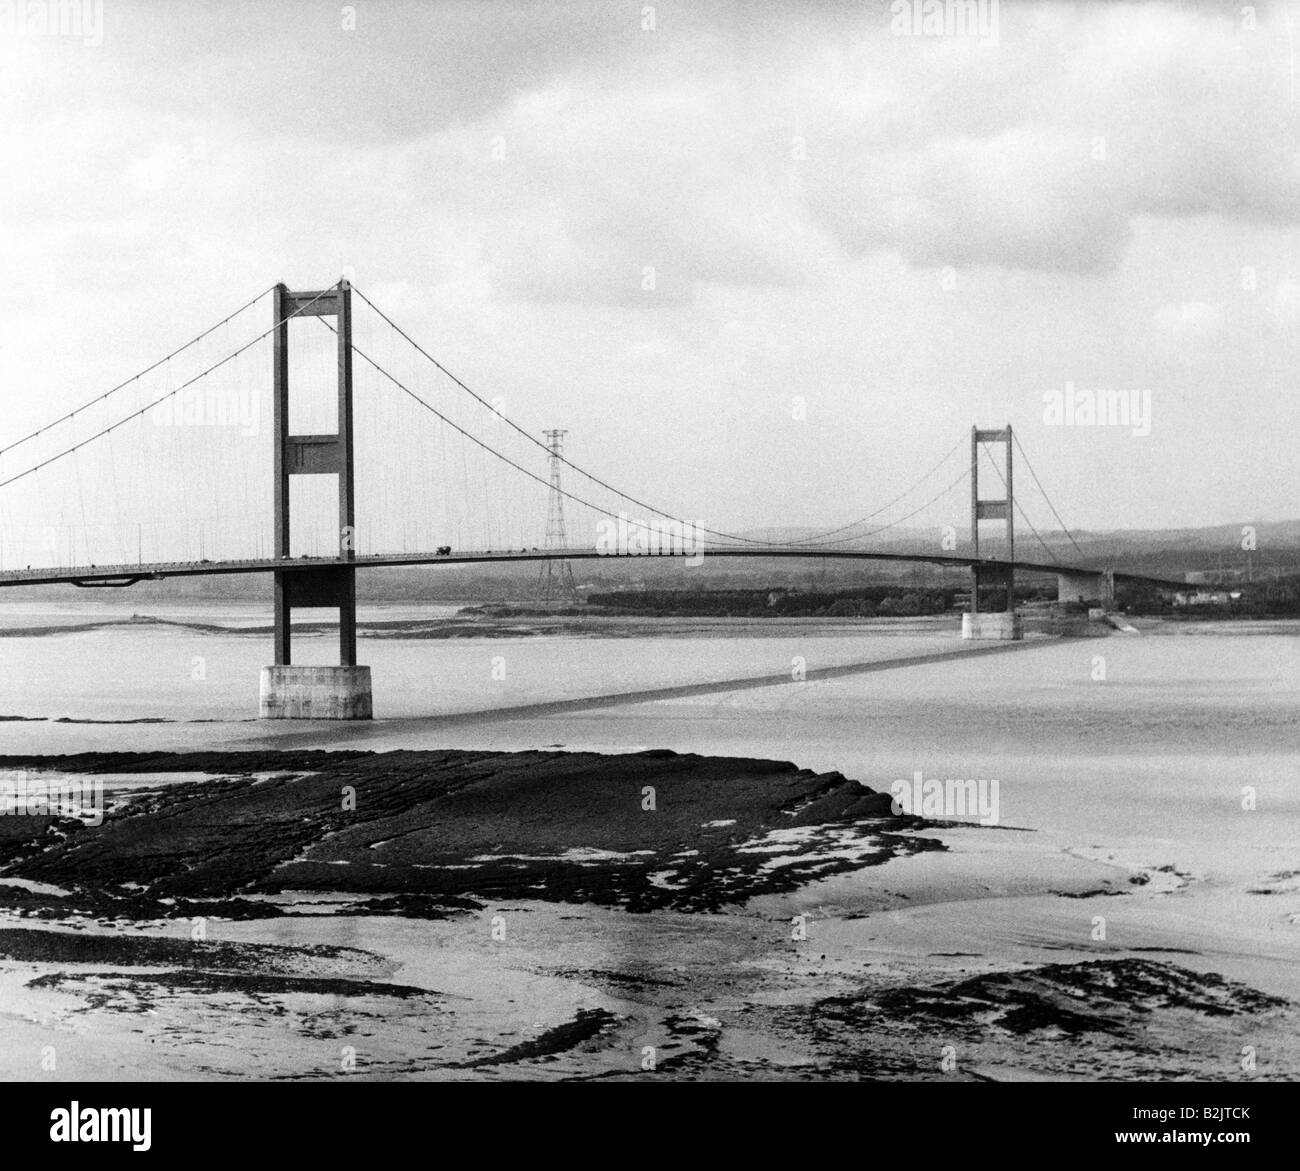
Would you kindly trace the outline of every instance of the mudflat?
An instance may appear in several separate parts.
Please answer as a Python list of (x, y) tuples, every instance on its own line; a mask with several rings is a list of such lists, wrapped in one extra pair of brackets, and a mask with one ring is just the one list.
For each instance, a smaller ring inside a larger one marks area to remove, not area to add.
[(107, 805), (101, 824), (61, 815), (0, 817), (0, 989), (6, 1008), (3, 1072), (7, 1077), (757, 1078), (1240, 1077), (1244, 1052), (1262, 1055), (1262, 1076), (1295, 1077), (1295, 1005), (1286, 997), (1222, 975), (1195, 940), (1058, 943), (1059, 962), (1032, 961), (1005, 945), (1007, 916), (1042, 954), (1043, 935), (1091, 911), (1176, 897), (1182, 878), (1066, 851), (1028, 831), (929, 822), (899, 813), (891, 798), (836, 772), (818, 773), (782, 761), (653, 752), (431, 751), (116, 753), (0, 758), (0, 770), (102, 779)]

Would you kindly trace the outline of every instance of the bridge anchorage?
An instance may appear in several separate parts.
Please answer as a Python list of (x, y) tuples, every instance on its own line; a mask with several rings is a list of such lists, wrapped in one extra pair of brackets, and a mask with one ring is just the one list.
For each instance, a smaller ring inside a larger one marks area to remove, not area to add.
[[(338, 487), (338, 564), (274, 571), (274, 663), (261, 672), (259, 710), (261, 718), (338, 719), (369, 719), (372, 715), (371, 668), (356, 664), (356, 628), (352, 339), (351, 288), (346, 279), (330, 290), (293, 292), (280, 283), (274, 290), (273, 311), (276, 324), (273, 339), (274, 527), (275, 558), (290, 559), (290, 480), (295, 475), (335, 474)], [(337, 339), (337, 431), (332, 434), (292, 435), (289, 431), (289, 324), (292, 317), (335, 316)], [(291, 663), (291, 616), (294, 608), (337, 608), (339, 614), (340, 666), (296, 666)]]

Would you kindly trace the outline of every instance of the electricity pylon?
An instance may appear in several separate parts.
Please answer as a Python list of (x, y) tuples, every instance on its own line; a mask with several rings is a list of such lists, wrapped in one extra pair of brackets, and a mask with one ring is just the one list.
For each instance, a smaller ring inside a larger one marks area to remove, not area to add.
[[(563, 442), (566, 430), (553, 429), (543, 432), (547, 440), (550, 486), (545, 542), (546, 550), (567, 548), (567, 539), (564, 514), (564, 498), (561, 488), (561, 473)], [(569, 560), (562, 559), (543, 562), (539, 583), (539, 597), (543, 605), (565, 602), (572, 603), (579, 599)]]

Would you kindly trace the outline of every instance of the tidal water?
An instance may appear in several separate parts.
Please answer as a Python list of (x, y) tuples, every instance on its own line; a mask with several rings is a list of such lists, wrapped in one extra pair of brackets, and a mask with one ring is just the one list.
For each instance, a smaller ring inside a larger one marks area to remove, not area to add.
[[(1141, 634), (1059, 641), (1029, 641), (1005, 653), (934, 662), (924, 656), (967, 650), (952, 619), (869, 623), (673, 623), (674, 637), (656, 637), (646, 623), (629, 623), (595, 632), (446, 638), (374, 636), (365, 623), (427, 623), (454, 616), (456, 606), (363, 606), (359, 659), (372, 667), (376, 720), (365, 725), (256, 721), (258, 672), (270, 659), (269, 609), (251, 604), (141, 605), (142, 623), (119, 605), (70, 604), (0, 604), (0, 752), (33, 753), (118, 749), (306, 746), (520, 748), (561, 746), (617, 753), (649, 748), (783, 759), (820, 771), (838, 770), (880, 790), (914, 776), (999, 781), (1001, 825), (1198, 840), (1228, 861), (1265, 841), (1300, 840), (1300, 639), (1297, 624), (1152, 625)], [(333, 633), (295, 635), (295, 662), (337, 662)], [(888, 668), (818, 680), (819, 669), (884, 663)], [(767, 676), (775, 685), (730, 691), (727, 682)], [(586, 707), (576, 700), (627, 697)]]
[[(0, 753), (283, 747), (577, 749), (619, 754), (647, 748), (782, 759), (819, 772), (837, 770), (880, 791), (916, 777), (997, 784), (999, 818), (993, 827), (926, 828), (948, 848), (825, 880), (715, 916), (633, 915), (607, 908), (510, 902), (511, 949), (497, 949), (481, 915), (447, 921), (316, 915), (212, 924), (215, 939), (363, 947), (395, 966), (396, 979), (453, 996), (456, 1010), (410, 1019), (384, 1011), (365, 1018), (369, 1060), (408, 1076), (453, 1077), (428, 1055), (499, 1049), (598, 1007), (622, 1021), (604, 1049), (525, 1069), (527, 1076), (577, 1076), (633, 1068), (644, 1044), (662, 1044), (683, 1011), (721, 1028), (721, 1052), (793, 1068), (810, 1059), (786, 1034), (763, 1033), (737, 1012), (737, 980), (761, 1003), (801, 1004), (869, 978), (912, 983), (987, 970), (1151, 954), (1300, 1002), (1300, 624), (1142, 624), (1142, 633), (1060, 641), (1039, 639), (989, 653), (962, 642), (954, 620), (626, 623), (555, 633), (416, 638), (455, 607), (363, 607), (359, 658), (373, 668), (376, 720), (352, 725), (256, 720), (258, 673), (271, 654), (264, 606), (140, 606), (151, 621), (120, 625), (130, 609), (72, 601), (62, 605), (0, 604)], [(288, 1027), (269, 1031), (262, 1015), (193, 997), (162, 1006), (158, 1020), (102, 1013), (77, 1040), (75, 1074), (115, 1077), (323, 1076), (337, 1056), (330, 1043)], [(1260, 1045), (1274, 1077), (1294, 1076), (1295, 1045), (1246, 1019), (1208, 1049), (1184, 1017), (1161, 1024), (1171, 1055), (1157, 1073), (1234, 1077), (1242, 1044)], [(29, 983), (35, 967), (0, 970), (8, 1020), (0, 1072), (25, 1078), (68, 1002)], [(1011, 1039), (981, 1056), (983, 1077), (1019, 1077), (1040, 1068), (1042, 1051)], [(643, 972), (647, 966), (674, 970), (682, 987), (628, 996), (600, 985), (597, 972)], [(296, 661), (334, 662), (334, 635), (299, 632)], [(788, 942), (790, 915), (807, 916), (810, 938), (803, 951)], [(1110, 1076), (1152, 1076), (1136, 1057)], [(240, 1037), (238, 1045), (210, 1046), (209, 1036)], [(1095, 1076), (1086, 1060), (1072, 1075)]]

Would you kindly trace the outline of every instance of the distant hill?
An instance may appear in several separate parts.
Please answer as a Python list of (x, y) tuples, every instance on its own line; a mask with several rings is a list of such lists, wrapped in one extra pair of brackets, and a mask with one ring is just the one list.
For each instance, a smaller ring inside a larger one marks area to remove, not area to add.
[[(1257, 576), (1300, 573), (1300, 519), (1268, 522), (1260, 521), (1195, 528), (1159, 529), (1074, 530), (1073, 541), (1061, 531), (1040, 529), (1037, 536), (1021, 521), (1016, 528), (1017, 555), (1020, 559), (1110, 567), (1179, 578), (1186, 572), (1222, 572), (1228, 576), (1239, 573)], [(922, 530), (901, 528), (868, 540), (869, 547), (896, 552), (934, 551), (940, 537), (934, 528)], [(752, 539), (785, 543), (815, 539), (818, 531), (802, 528), (752, 530), (741, 534)], [(1005, 552), (1002, 541), (981, 534), (981, 551), (998, 556)], [(967, 531), (958, 531), (952, 552), (960, 555), (971, 550)], [(849, 530), (835, 535), (835, 541), (853, 533)]]

